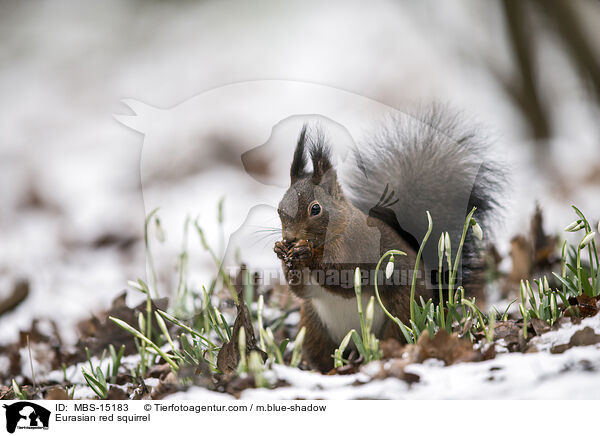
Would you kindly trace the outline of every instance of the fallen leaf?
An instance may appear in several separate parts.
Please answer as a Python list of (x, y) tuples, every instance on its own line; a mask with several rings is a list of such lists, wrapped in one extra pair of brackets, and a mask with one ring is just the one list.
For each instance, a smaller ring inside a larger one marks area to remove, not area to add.
[(449, 334), (444, 330), (439, 330), (432, 339), (425, 331), (419, 338), (416, 344), (406, 346), (410, 363), (421, 363), (428, 359), (438, 359), (443, 361), (446, 365), (450, 365), (459, 362), (481, 361), (482, 357), (481, 353), (473, 348), (473, 344), (467, 339), (459, 337), (457, 333)]
[(28, 280), (18, 280), (13, 286), (12, 292), (5, 298), (0, 301), (0, 316), (4, 314), (13, 310), (20, 304), (28, 297), (30, 288)]
[(596, 315), (599, 311), (597, 306), (598, 302), (597, 298), (588, 296), (584, 294), (577, 296), (577, 304), (579, 308), (579, 312), (581, 317), (590, 317)]
[(170, 372), (171, 374), (171, 368), (170, 364), (166, 363), (162, 364), (155, 365), (148, 369), (147, 374), (146, 372), (146, 377), (153, 378), (164, 379)]
[(512, 268), (509, 277), (511, 281), (517, 283), (524, 278), (529, 277), (533, 265), (532, 258), (532, 250), (529, 241), (522, 235), (516, 235), (510, 242), (510, 254), (512, 262)]
[(394, 338), (388, 338), (380, 341), (380, 347), (382, 354), (383, 359), (402, 358), (403, 354), (405, 350), (405, 344), (401, 343), (401, 342)]
[(410, 363), (407, 358), (393, 358), (389, 360), (379, 362), (379, 371), (371, 377), (374, 379), (384, 379), (390, 377), (394, 377), (403, 380), (409, 384), (415, 383), (420, 380), (420, 376), (405, 370), (406, 366)]
[(69, 400), (68, 395), (65, 389), (61, 387), (57, 386), (49, 389), (46, 393), (44, 397), (47, 400)]
[(600, 342), (600, 335), (596, 334), (593, 328), (588, 326), (574, 333), (569, 342), (570, 346), (583, 346), (592, 345), (596, 344)]
[(536, 205), (535, 211), (531, 219), (529, 236), (517, 235), (511, 240), (510, 253), (512, 261), (512, 269), (509, 275), (509, 279), (514, 283), (518, 283), (522, 279), (530, 278), (534, 274), (546, 272), (559, 260), (555, 253), (557, 237), (546, 234), (543, 227), (543, 215), (540, 206)]
[(535, 332), (538, 336), (548, 331), (550, 331), (551, 328), (549, 324), (548, 325), (545, 321), (538, 319), (531, 319), (531, 324)]
[(266, 360), (267, 356), (265, 352), (261, 350), (257, 347), (257, 342), (255, 337), (250, 314), (243, 297), (243, 286), (237, 286), (238, 305), (236, 305), (237, 311), (237, 315), (233, 326), (230, 340), (220, 348), (217, 358), (217, 366), (219, 370), (226, 374), (234, 373), (238, 366), (240, 358), (239, 341), (239, 335), (240, 329), (244, 329), (246, 337), (246, 353), (248, 354), (252, 351), (258, 351), (263, 359)]
[[(77, 344), (77, 348), (78, 352), (71, 356), (69, 363), (85, 360), (85, 348), (87, 347), (92, 355), (100, 355), (111, 343), (118, 349), (121, 345), (125, 345), (125, 355), (128, 355), (137, 353), (133, 335), (124, 330), (108, 319), (111, 316), (122, 320), (135, 328), (138, 324), (138, 313), (146, 313), (146, 301), (133, 308), (128, 307), (125, 300), (126, 292), (124, 291), (115, 298), (107, 311), (97, 316), (93, 316), (89, 319), (79, 323), (78, 327), (80, 334), (80, 338)], [(163, 298), (152, 300), (152, 309), (153, 313), (157, 309), (166, 310), (168, 303), (168, 298)], [(153, 329), (160, 331), (156, 322), (153, 316)]]
[(117, 386), (111, 385), (107, 393), (106, 399), (109, 400), (128, 400), (129, 396), (124, 390)]
[(600, 343), (600, 335), (596, 334), (593, 328), (588, 326), (583, 329), (577, 331), (570, 337), (569, 343), (565, 344), (561, 344), (553, 346), (550, 350), (552, 354), (558, 354), (562, 353), (571, 348), (577, 346), (586, 346), (595, 344)]

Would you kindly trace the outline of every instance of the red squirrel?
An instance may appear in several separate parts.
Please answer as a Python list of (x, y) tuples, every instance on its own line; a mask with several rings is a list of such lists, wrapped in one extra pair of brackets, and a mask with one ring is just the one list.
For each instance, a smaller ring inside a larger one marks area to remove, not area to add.
[[(375, 270), (380, 257), (388, 250), (401, 250), (407, 255), (394, 257), (395, 276), (385, 279), (383, 267), (378, 279), (380, 296), (387, 310), (408, 325), (409, 319), (410, 283), (419, 245), (427, 227), (426, 210), (433, 216), (434, 230), (420, 264), (415, 296), (437, 300), (437, 242), (441, 233), (448, 230), (455, 253), (467, 213), (476, 206), (475, 218), (482, 225), (497, 205), (497, 198), (503, 184), (503, 173), (499, 166), (486, 158), (486, 144), (471, 130), (462, 128), (456, 117), (434, 109), (420, 118), (390, 119), (367, 142), (354, 150), (353, 164), (342, 181), (333, 166), (331, 149), (323, 132), (310, 132), (306, 124), (300, 131), (290, 170), (291, 184), (278, 207), (283, 239), (275, 243), (274, 250), (282, 262), (283, 271), (291, 292), (302, 300), (299, 328), (306, 327), (302, 358), (313, 368), (326, 373), (333, 367), (333, 353), (350, 329), (361, 332), (354, 286), (355, 267), (361, 267), (362, 277), (363, 308), (374, 293)], [(469, 234), (464, 244), (459, 281), (469, 293), (481, 295), (482, 282), (481, 244)], [(380, 340), (391, 337), (404, 341), (400, 328), (386, 317), (376, 303), (372, 330)], [(309, 156), (312, 166), (309, 171)]]

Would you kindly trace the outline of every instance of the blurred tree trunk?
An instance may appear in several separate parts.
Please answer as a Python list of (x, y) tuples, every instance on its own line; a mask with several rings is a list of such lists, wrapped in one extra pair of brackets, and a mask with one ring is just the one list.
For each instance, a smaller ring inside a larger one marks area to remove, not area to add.
[[(534, 0), (535, 3), (539, 10), (549, 18), (549, 26), (556, 32), (560, 39), (564, 44), (568, 55), (573, 63), (577, 68), (582, 78), (590, 83), (593, 89), (597, 101), (600, 101), (600, 63), (598, 53), (596, 53), (591, 45), (579, 18), (578, 6), (582, 4), (581, 1), (551, 0)], [(600, 4), (596, 1), (596, 5)]]
[[(552, 133), (546, 109), (540, 98), (535, 68), (535, 51), (530, 30), (531, 21), (529, 15), (530, 11), (528, 3), (522, 0), (502, 0), (510, 42), (513, 49), (518, 72), (516, 77), (511, 81), (503, 83), (517, 106), (521, 111), (531, 129), (533, 138), (540, 140), (548, 139)], [(538, 145), (544, 142), (539, 140)]]

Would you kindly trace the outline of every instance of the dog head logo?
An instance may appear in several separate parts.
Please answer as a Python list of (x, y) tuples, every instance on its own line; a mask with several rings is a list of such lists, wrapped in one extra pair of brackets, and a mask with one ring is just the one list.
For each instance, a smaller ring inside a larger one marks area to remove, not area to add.
[[(396, 180), (378, 180), (377, 169), (359, 165), (362, 147), (355, 144), (368, 144), (371, 135), (387, 120), (393, 119), (405, 125), (419, 123), (416, 119), (392, 107), (359, 95), (331, 87), (309, 83), (277, 80), (265, 80), (231, 84), (204, 92), (170, 109), (159, 109), (131, 99), (123, 100), (135, 115), (114, 115), (118, 121), (144, 135), (140, 169), (142, 191), (146, 216), (156, 209), (160, 209), (160, 223), (169, 236), (161, 251), (172, 259), (179, 254), (181, 241), (186, 233), (184, 224), (188, 217), (198, 217), (193, 227), (204, 229), (202, 237), (222, 259), (220, 265), (236, 277), (240, 260), (248, 263), (251, 268), (261, 268), (266, 271), (280, 272), (280, 265), (273, 252), (273, 243), (282, 237), (277, 207), (290, 185), (290, 164), (302, 127), (308, 124), (307, 140), (318, 140), (321, 134), (333, 152), (332, 164), (345, 192), (344, 173), (370, 180), (374, 192), (369, 204), (358, 204), (368, 217), (370, 211), (381, 209), (395, 214), (400, 226), (420, 241), (427, 230), (427, 219), (420, 199), (413, 200), (410, 208), (401, 207), (408, 199), (393, 199), (393, 194), (405, 189), (395, 189)], [(457, 192), (451, 200), (428, 206), (438, 230), (446, 229), (455, 235), (462, 227), (470, 192)], [(348, 254), (356, 258), (343, 260), (349, 264), (379, 257), (381, 229), (371, 226), (366, 228), (362, 250)], [(224, 196), (230, 212), (220, 230), (215, 227), (216, 213), (211, 211)], [(305, 211), (304, 204), (287, 201), (288, 214)], [(206, 256), (201, 247), (188, 246), (189, 258)], [(433, 242), (424, 257), (437, 258)], [(180, 191), (180, 183), (169, 183), (175, 177), (184, 180), (185, 192)], [(428, 178), (442, 182), (440, 167), (437, 174), (426, 174)], [(327, 235), (339, 231), (328, 224), (322, 232)], [(478, 163), (473, 159), (473, 182), (477, 173)], [(227, 165), (213, 165), (220, 159), (225, 160)], [(311, 171), (310, 161), (307, 168), (300, 168), (304, 172)], [(197, 272), (203, 270), (202, 262), (198, 262)]]
[(14, 433), (16, 429), (48, 429), (50, 416), (51, 412), (43, 407), (34, 403), (24, 401), (20, 401), (9, 405), (4, 405), (6, 418), (6, 428), (9, 433)]

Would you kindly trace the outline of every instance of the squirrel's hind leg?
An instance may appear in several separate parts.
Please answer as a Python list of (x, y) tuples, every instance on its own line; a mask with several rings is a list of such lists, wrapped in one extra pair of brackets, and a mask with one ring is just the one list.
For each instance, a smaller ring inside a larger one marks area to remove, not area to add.
[(327, 332), (326, 328), (321, 322), (314, 310), (309, 300), (304, 300), (301, 307), (299, 328), (306, 327), (306, 331), (302, 349), (302, 355), (310, 367), (321, 372), (325, 373), (333, 369), (333, 354), (335, 350), (339, 345), (333, 342)]

